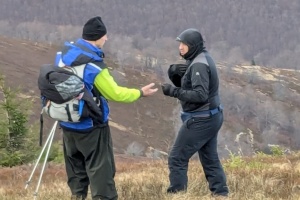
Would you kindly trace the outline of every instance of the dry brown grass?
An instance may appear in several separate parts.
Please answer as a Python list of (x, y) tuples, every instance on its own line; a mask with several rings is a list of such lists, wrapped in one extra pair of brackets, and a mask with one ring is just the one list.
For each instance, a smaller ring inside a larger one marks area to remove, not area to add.
[[(264, 155), (260, 155), (250, 158), (233, 157), (228, 160), (223, 162), (227, 176), (230, 193), (229, 199), (236, 200), (275, 200), (286, 199), (295, 200), (300, 199), (300, 154), (295, 154), (291, 156), (277, 156), (273, 157)], [(116, 182), (120, 200), (193, 200), (202, 199), (200, 200), (212, 199), (205, 180), (203, 172), (198, 161), (191, 161), (188, 174), (189, 180), (188, 192), (171, 195), (166, 194), (166, 189), (168, 186), (168, 170), (166, 161), (140, 160), (142, 161), (124, 160), (117, 160), (117, 174), (115, 180)], [(22, 166), (23, 167), (5, 168), (0, 169), (0, 200), (25, 200), (33, 199), (33, 194), (37, 183), (38, 173), (34, 178), (31, 184), (27, 190), (24, 189), (25, 183), (29, 177), (32, 167)], [(63, 165), (59, 165), (49, 164), (43, 177), (43, 181), (38, 194), (38, 199), (49, 200), (65, 200), (69, 199), (70, 193), (66, 183), (66, 177)]]

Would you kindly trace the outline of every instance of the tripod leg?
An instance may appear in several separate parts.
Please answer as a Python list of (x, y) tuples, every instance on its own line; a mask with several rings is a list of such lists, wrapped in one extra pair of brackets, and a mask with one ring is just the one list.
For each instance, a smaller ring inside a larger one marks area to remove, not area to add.
[(40, 175), (36, 189), (34, 193), (34, 199), (38, 198), (37, 197), (38, 191), (42, 178), (44, 171), (47, 161), (51, 147), (55, 133), (55, 131), (57, 124), (57, 120), (54, 125), (53, 130), (48, 146), (46, 154), (43, 165)]
[(27, 189), (27, 187), (28, 187), (30, 183), (34, 173), (41, 158), (44, 153), (45, 150), (52, 136), (53, 135), (54, 135), (57, 124), (57, 121), (56, 121), (53, 126), (50, 133), (49, 134), (49, 135), (39, 156), (29, 178), (28, 181), (26, 181), (25, 189)]

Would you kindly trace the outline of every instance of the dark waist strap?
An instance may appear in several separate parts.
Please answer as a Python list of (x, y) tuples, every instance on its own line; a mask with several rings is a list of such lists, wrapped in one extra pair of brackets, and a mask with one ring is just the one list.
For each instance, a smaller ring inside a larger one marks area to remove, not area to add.
[(84, 129), (74, 129), (69, 127), (63, 126), (61, 123), (60, 126), (63, 130), (72, 131), (78, 133), (87, 133), (92, 131), (97, 128), (100, 128), (105, 127), (109, 125), (107, 121), (106, 123), (99, 124), (95, 124), (93, 127)]
[(223, 106), (221, 105), (220, 105), (216, 108), (211, 110), (207, 110), (195, 112), (182, 112), (181, 114), (181, 118), (183, 122), (193, 117), (203, 117), (203, 118), (212, 116), (218, 113), (223, 110)]

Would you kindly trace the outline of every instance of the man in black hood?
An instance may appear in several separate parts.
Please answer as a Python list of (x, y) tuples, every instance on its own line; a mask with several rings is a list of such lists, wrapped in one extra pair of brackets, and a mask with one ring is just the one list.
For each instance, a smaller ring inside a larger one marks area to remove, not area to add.
[(187, 68), (181, 79), (180, 86), (174, 86), (170, 84), (163, 84), (162, 88), (164, 95), (176, 98), (180, 100), (182, 108), (181, 117), (183, 123), (179, 131), (176, 139), (169, 156), (168, 160), (170, 185), (166, 192), (173, 193), (187, 189), (187, 173), (189, 160), (197, 151), (205, 174), (206, 178), (209, 183), (209, 188), (213, 195), (220, 196), (228, 196), (228, 188), (226, 182), (226, 177), (222, 166), (218, 156), (217, 147), (217, 136), (223, 122), (223, 114), (219, 96), (219, 81), (216, 66), (213, 60), (205, 49), (204, 45), (204, 41), (200, 32), (195, 29), (186, 29), (175, 39), (180, 42), (179, 47), (180, 55), (186, 60)]

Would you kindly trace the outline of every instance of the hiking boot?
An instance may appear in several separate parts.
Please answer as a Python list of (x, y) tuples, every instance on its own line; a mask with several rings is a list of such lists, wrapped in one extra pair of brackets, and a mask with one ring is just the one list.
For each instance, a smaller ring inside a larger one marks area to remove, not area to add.
[(229, 197), (223, 196), (216, 196), (211, 198), (214, 200), (229, 200)]
[(219, 195), (212, 195), (212, 199), (215, 200), (227, 200), (230, 198), (226, 195), (227, 196)]
[(71, 198), (71, 200), (85, 200), (86, 198), (87, 197), (75, 195), (72, 195)]

